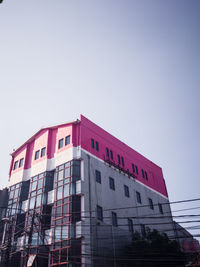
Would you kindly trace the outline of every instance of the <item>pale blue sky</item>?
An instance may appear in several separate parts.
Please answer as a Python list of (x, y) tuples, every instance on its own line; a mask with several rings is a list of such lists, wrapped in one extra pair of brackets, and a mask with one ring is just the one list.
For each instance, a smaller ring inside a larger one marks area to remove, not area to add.
[[(3, 188), (7, 183), (10, 158), (9, 154), (40, 128), (50, 124), (56, 124), (76, 119), (81, 113), (162, 167), (171, 201), (195, 198), (200, 196), (199, 168), (200, 134), (199, 116), (200, 112), (199, 104), (200, 100), (200, 50), (200, 1), (190, 0), (137, 0), (90, 0), (75, 1), (61, 0), (57, 1), (53, 0), (5, 0), (0, 6), (0, 79), (1, 101), (0, 107), (1, 125), (1, 153), (0, 157), (1, 167), (1, 184)], [(172, 206), (172, 210), (188, 207), (200, 207), (200, 201), (188, 204)], [(189, 213), (199, 213), (198, 209)]]

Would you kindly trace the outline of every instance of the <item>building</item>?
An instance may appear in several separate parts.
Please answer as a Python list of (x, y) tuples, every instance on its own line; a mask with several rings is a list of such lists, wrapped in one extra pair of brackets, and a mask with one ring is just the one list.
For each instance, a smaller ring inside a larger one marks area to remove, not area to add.
[(148, 228), (154, 229), (174, 235), (173, 224), (167, 191), (161, 168), (104, 130), (81, 115), (80, 119), (69, 123), (41, 129), (17, 149), (12, 154), (9, 176), (9, 196), (7, 214), (8, 219), (5, 224), (5, 238), (4, 242), (7, 247), (6, 254), (3, 258), (3, 264), (7, 266), (66, 266), (70, 267), (79, 266), (116, 266), (117, 257), (131, 240), (133, 231), (139, 231), (143, 236)]

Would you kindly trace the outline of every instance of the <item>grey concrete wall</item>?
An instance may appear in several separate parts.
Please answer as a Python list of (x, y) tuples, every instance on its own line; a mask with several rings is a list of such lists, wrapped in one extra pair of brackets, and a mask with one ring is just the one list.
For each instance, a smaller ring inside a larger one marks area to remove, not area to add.
[[(165, 232), (170, 236), (174, 236), (173, 226), (170, 207), (169, 204), (162, 205), (163, 209), (163, 214), (160, 213), (157, 203), (168, 203), (168, 199), (160, 194), (138, 182), (134, 179), (127, 176), (97, 158), (82, 151), (81, 155), (83, 172), (81, 184), (81, 192), (84, 199), (84, 205), (82, 202), (82, 212), (83, 220), (82, 225), (83, 247), (83, 252), (86, 256), (84, 260), (86, 265), (91, 266), (91, 261), (99, 258), (93, 255), (110, 256), (111, 258), (113, 254), (118, 254), (127, 244), (131, 243), (132, 235), (128, 228), (128, 218), (132, 218), (134, 230), (135, 231), (141, 232), (141, 224), (143, 224), (151, 229), (156, 229), (161, 232)], [(97, 220), (96, 213), (97, 204), (103, 208), (103, 221)], [(116, 227), (112, 226), (112, 211), (116, 212), (118, 219), (118, 226)], [(95, 170), (101, 171), (101, 184), (96, 181), (95, 174)], [(112, 177), (115, 181), (115, 190), (110, 189), (109, 182), (109, 177)], [(137, 203), (136, 195), (136, 191), (140, 192), (142, 201), (142, 204)], [(129, 197), (126, 197), (124, 193), (124, 185), (128, 186), (129, 190)], [(154, 204), (154, 210), (150, 209), (148, 198), (151, 198)]]

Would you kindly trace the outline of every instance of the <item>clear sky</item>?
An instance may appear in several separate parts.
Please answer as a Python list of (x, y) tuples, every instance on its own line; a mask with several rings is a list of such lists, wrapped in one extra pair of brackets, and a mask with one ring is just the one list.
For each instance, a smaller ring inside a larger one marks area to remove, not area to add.
[[(157, 164), (162, 167), (168, 190), (170, 201), (189, 199), (200, 197), (199, 157), (200, 145), (200, 125), (199, 121), (200, 109), (200, 51), (200, 0), (94, 0), (16, 0), (5, 0), (0, 6), (0, 96), (1, 136), (0, 140), (1, 186), (5, 187), (7, 183), (10, 158), (9, 154), (41, 128), (50, 124), (57, 124), (78, 118), (81, 113), (120, 139)], [(200, 201), (185, 204), (173, 205), (172, 210), (200, 207)], [(199, 214), (199, 208), (187, 212), (191, 214)]]

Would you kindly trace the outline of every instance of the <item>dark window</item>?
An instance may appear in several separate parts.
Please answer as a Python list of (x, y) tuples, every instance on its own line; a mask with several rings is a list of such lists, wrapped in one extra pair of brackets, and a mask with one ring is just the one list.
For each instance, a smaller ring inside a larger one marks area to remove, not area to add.
[(109, 157), (109, 150), (110, 149), (106, 148), (106, 156)]
[(122, 166), (124, 167), (124, 159), (125, 158), (121, 157)]
[(37, 150), (35, 153), (35, 160), (37, 160), (39, 158), (39, 154), (40, 150)]
[(41, 157), (45, 156), (46, 152), (46, 147), (45, 147), (41, 149)]
[(97, 170), (95, 171), (96, 181), (97, 182), (101, 184), (101, 172)]
[(70, 135), (69, 135), (65, 137), (65, 146), (70, 144)]
[(129, 187), (125, 185), (124, 186), (124, 192), (126, 197), (127, 197), (131, 196), (129, 194)]
[(132, 164), (132, 168), (133, 174), (135, 172), (135, 168), (134, 164)]
[(148, 176), (146, 170), (145, 173), (145, 179), (148, 180)]
[(120, 164), (120, 155), (117, 155), (118, 160), (118, 164)]
[(101, 207), (97, 205), (97, 219), (103, 221), (103, 211), (102, 207)]
[(138, 167), (135, 165), (136, 174), (138, 174)]
[(111, 149), (110, 151), (110, 156), (113, 161), (113, 153)]
[(146, 232), (145, 225), (143, 224), (141, 224), (141, 231), (142, 237), (146, 237)]
[(115, 190), (115, 186), (114, 179), (111, 177), (109, 177), (109, 183), (110, 189)]
[(63, 143), (64, 139), (62, 139), (64, 138), (60, 139), (58, 145), (58, 149), (62, 148), (63, 147)]
[(91, 147), (94, 148), (94, 139), (91, 139)]
[(163, 214), (163, 209), (162, 204), (159, 203), (158, 205), (160, 213)]
[(21, 160), (20, 158), (19, 164), (19, 168), (23, 166), (24, 158), (22, 158)]
[(144, 174), (144, 170), (142, 168), (142, 177), (145, 178)]
[(18, 166), (18, 161), (15, 161), (14, 164), (13, 170), (15, 170)]
[(117, 218), (117, 214), (114, 212), (112, 212), (112, 225), (114, 226), (118, 226)]
[(136, 193), (137, 202), (141, 204), (142, 203), (141, 198), (141, 196), (139, 192), (137, 190)]
[(96, 140), (96, 150), (99, 151), (99, 144)]
[(130, 232), (133, 232), (133, 224), (132, 219), (129, 219), (128, 217), (128, 228)]
[(147, 199), (149, 200), (149, 203), (150, 209), (154, 210), (152, 209), (154, 209), (153, 202), (151, 198)]

